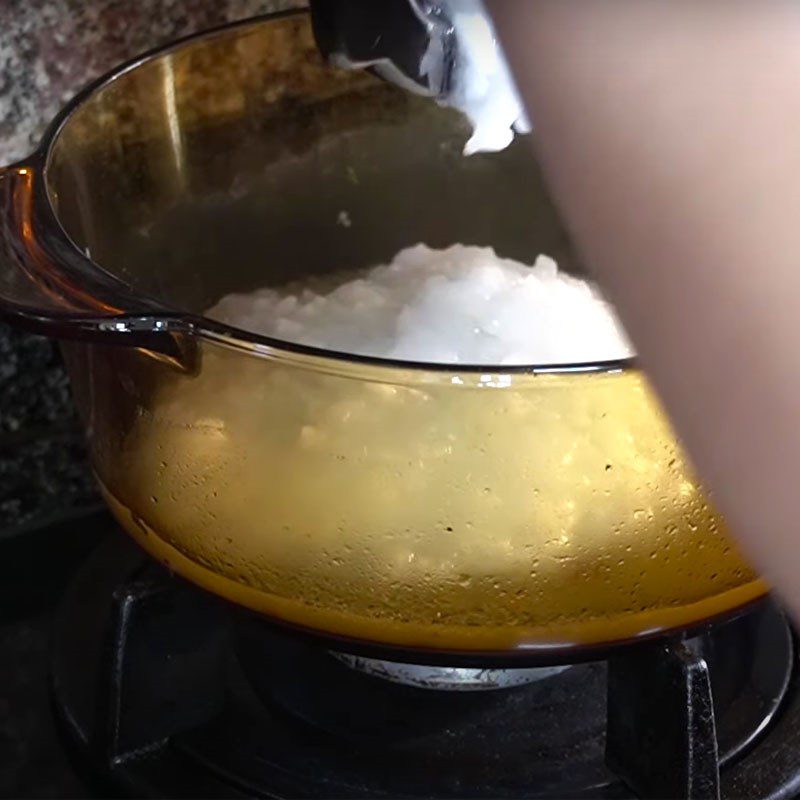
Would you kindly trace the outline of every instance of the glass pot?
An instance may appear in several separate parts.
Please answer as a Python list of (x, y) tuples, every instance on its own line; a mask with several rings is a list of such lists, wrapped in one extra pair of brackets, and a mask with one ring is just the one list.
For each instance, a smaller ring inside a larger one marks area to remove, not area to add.
[(494, 246), (501, 255), (531, 262), (544, 251), (575, 272), (580, 270), (525, 140), (497, 155), (461, 156), (468, 131), (461, 117), (361, 72), (345, 73), (321, 64), (306, 13), (299, 12), (241, 23), (183, 41), (124, 66), (80, 94), (60, 115), (33, 156), (0, 172), (0, 300), (4, 312), (30, 328), (61, 339), (102, 493), (124, 528), (151, 554), (190, 581), (275, 620), (361, 645), (537, 660), (543, 654), (598, 647), (686, 627), (741, 607), (767, 591), (729, 539), (723, 522), (705, 497), (644, 376), (632, 362), (517, 368), (427, 366), (354, 357), (272, 340), (232, 328), (202, 316), (222, 295), (387, 261), (401, 248), (422, 241), (439, 248), (456, 242)]

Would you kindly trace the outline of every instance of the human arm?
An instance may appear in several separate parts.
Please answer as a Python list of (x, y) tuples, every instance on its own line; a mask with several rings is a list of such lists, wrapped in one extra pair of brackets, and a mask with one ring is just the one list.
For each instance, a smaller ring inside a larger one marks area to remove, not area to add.
[(800, 5), (789, 0), (534, 0), (487, 0), (532, 117), (540, 155), (556, 199), (587, 262), (615, 302), (647, 369), (696, 465), (747, 552), (800, 615), (800, 539), (795, 512), (800, 503), (800, 333)]

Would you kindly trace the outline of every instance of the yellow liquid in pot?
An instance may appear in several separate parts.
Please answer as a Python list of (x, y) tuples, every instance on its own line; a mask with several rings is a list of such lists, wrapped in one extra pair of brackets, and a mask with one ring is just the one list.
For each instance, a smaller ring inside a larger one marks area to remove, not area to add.
[[(635, 372), (613, 375), (496, 377), (473, 386), (364, 380), (212, 352), (206, 355), (200, 376), (172, 379), (139, 405), (134, 420), (118, 437), (94, 437), (95, 462), (110, 505), (130, 534), (157, 558), (185, 577), (232, 601), (294, 624), (379, 643), (447, 649), (504, 650), (535, 644), (592, 644), (690, 624), (746, 603), (766, 590), (729, 540), (722, 523), (699, 489), (643, 377)], [(125, 368), (115, 361), (115, 376), (125, 385)]]
[[(588, 645), (622, 641), (663, 630), (680, 629), (745, 605), (763, 595), (767, 589), (759, 580), (685, 606), (658, 608), (618, 617), (587, 617), (571, 622), (566, 620), (558, 626), (508, 625), (461, 625), (444, 623), (438, 620), (409, 623), (389, 617), (362, 615), (333, 610), (297, 599), (279, 596), (240, 582), (199, 564), (163, 540), (106, 492), (105, 497), (115, 515), (134, 539), (157, 560), (186, 579), (218, 596), (272, 618), (310, 630), (378, 644), (415, 648), (461, 651), (507, 652), (545, 644), (553, 646)], [(493, 590), (485, 598), (488, 613), (498, 600)]]

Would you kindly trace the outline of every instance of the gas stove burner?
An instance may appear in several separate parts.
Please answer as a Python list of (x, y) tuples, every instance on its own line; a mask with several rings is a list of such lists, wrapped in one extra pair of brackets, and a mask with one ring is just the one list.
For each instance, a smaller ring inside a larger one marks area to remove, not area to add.
[(52, 670), (55, 701), (66, 732), (90, 767), (104, 772), (122, 791), (138, 797), (262, 797), (551, 798), (714, 797), (789, 798), (800, 788), (800, 705), (791, 632), (779, 610), (768, 603), (693, 640), (653, 643), (621, 652), (609, 661), (575, 665), (558, 674), (496, 691), (437, 691), (362, 670), (363, 665), (311, 639), (291, 635), (219, 603), (146, 561), (125, 539), (110, 538), (85, 565), (66, 596), (56, 626)]
[(536, 668), (502, 669), (455, 667), (441, 667), (386, 661), (332, 651), (330, 655), (354, 669), (369, 675), (396, 683), (421, 689), (444, 691), (490, 691), (518, 687), (549, 678), (566, 670), (569, 666)]

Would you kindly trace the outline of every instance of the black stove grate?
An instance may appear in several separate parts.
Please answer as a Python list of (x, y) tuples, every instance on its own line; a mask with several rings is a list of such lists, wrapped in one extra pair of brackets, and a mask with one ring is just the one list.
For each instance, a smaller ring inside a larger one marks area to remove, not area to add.
[(351, 670), (311, 640), (288, 635), (231, 610), (154, 566), (119, 536), (107, 542), (87, 563), (68, 592), (57, 623), (52, 669), (55, 698), (67, 732), (87, 761), (134, 796), (321, 798), (350, 797), (462, 798), (467, 797), (548, 798), (552, 797), (789, 798), (800, 788), (800, 696), (795, 685), (792, 635), (781, 614), (769, 603), (692, 640), (649, 644), (628, 650), (606, 663), (581, 664), (537, 684), (485, 693), (435, 692), (392, 683)]

